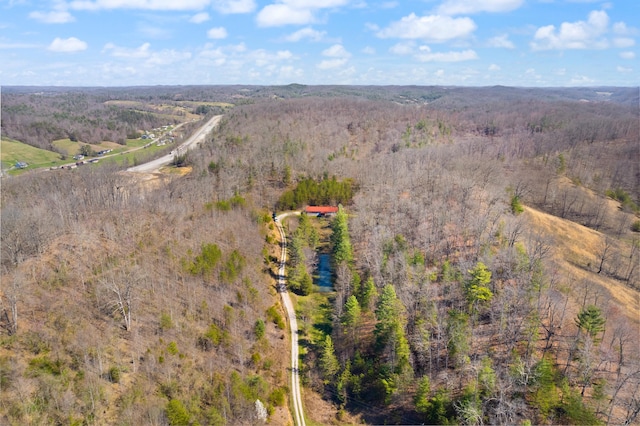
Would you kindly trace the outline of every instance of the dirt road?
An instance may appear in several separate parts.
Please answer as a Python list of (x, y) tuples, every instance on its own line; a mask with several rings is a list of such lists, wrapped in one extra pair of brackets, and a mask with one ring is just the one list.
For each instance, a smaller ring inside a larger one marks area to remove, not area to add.
[(276, 224), (281, 236), (281, 258), (278, 273), (278, 290), (280, 293), (288, 316), (291, 333), (291, 386), (293, 402), (293, 414), (296, 426), (306, 426), (303, 410), (302, 399), (300, 390), (299, 367), (298, 326), (295, 311), (289, 295), (286, 289), (285, 274), (285, 266), (287, 257), (286, 244), (286, 236), (281, 224), (282, 219), (291, 215), (299, 215), (301, 212), (287, 212), (276, 217)]

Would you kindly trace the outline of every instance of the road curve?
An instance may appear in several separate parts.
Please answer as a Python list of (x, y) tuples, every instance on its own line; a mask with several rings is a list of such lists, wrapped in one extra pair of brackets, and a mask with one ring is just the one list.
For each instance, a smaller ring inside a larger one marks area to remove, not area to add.
[(170, 163), (174, 157), (174, 153), (179, 155), (184, 153), (189, 150), (194, 148), (198, 143), (202, 142), (211, 131), (219, 122), (222, 116), (221, 114), (213, 117), (206, 123), (196, 131), (182, 144), (169, 154), (166, 155), (146, 163), (128, 168), (127, 172), (151, 173)]
[(277, 216), (275, 221), (281, 237), (281, 257), (278, 272), (278, 280), (277, 287), (288, 315), (291, 334), (291, 385), (293, 400), (293, 415), (296, 426), (306, 426), (303, 410), (302, 399), (300, 390), (299, 369), (299, 358), (298, 329), (295, 311), (289, 295), (286, 289), (285, 274), (285, 266), (287, 258), (287, 248), (286, 237), (281, 222), (285, 217), (293, 215), (299, 215), (301, 212), (288, 212)]

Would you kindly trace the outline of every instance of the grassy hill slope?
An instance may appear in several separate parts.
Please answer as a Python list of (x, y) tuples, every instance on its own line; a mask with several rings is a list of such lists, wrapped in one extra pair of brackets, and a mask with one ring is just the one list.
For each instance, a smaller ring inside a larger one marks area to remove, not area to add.
[[(601, 303), (616, 306), (620, 309), (620, 313), (626, 316), (634, 325), (640, 329), (640, 318), (637, 314), (640, 310), (640, 294), (612, 276), (608, 273), (597, 273), (605, 244), (606, 235), (570, 221), (550, 215), (532, 208), (526, 208), (525, 212), (528, 221), (533, 230), (540, 232), (552, 241), (553, 251), (552, 257), (558, 268), (558, 273), (566, 286), (576, 293), (576, 299), (580, 300), (580, 295), (586, 293), (601, 293)], [(610, 256), (605, 259), (604, 271), (613, 271), (613, 267), (628, 266), (624, 260), (628, 255), (629, 248), (626, 244), (616, 243), (616, 251), (619, 257)], [(591, 288), (575, 287), (575, 283), (588, 282)], [(617, 203), (612, 203), (611, 209), (615, 211)], [(624, 265), (618, 265), (621, 260)], [(627, 252), (625, 256), (621, 254)]]
[(16, 162), (24, 162), (28, 164), (28, 169), (54, 166), (61, 163), (60, 154), (34, 147), (12, 139), (3, 138), (0, 142), (0, 158), (3, 170), (7, 169), (14, 166)]

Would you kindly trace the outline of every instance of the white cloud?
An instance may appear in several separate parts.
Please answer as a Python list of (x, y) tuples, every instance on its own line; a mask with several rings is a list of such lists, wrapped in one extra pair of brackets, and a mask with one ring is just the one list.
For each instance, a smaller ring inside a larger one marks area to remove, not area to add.
[(288, 25), (305, 25), (316, 21), (315, 13), (321, 9), (336, 8), (348, 4), (350, 0), (277, 0), (277, 2), (266, 6), (259, 12), (256, 18), (259, 27), (268, 27)]
[(453, 39), (466, 37), (470, 35), (476, 28), (474, 21), (469, 18), (452, 18), (448, 16), (432, 15), (419, 17), (413, 13), (391, 24), (377, 33), (378, 37), (385, 38), (420, 39), (435, 42), (443, 42)]
[(217, 66), (221, 66), (225, 64), (227, 60), (227, 54), (221, 46), (215, 49), (207, 48), (199, 53), (199, 57), (209, 60), (213, 61), (213, 65)]
[(440, 14), (448, 15), (469, 14), (481, 12), (505, 12), (512, 11), (520, 7), (524, 2), (524, 0), (475, 0), (471, 1), (467, 0), (447, 0), (437, 9)]
[(127, 9), (158, 10), (200, 10), (209, 6), (210, 0), (182, 0), (178, 1), (174, 0), (87, 0), (73, 0), (67, 4), (71, 9), (78, 10), (96, 10)]
[(570, 82), (573, 85), (591, 85), (596, 82), (595, 81), (595, 80), (586, 76), (581, 75), (577, 75), (571, 79)]
[(278, 51), (274, 53), (263, 49), (259, 49), (249, 53), (248, 58), (255, 63), (255, 65), (262, 67), (275, 67), (277, 62), (285, 61), (293, 58), (293, 54), (287, 50), (282, 51)]
[(376, 49), (370, 46), (366, 46), (366, 47), (362, 49), (362, 53), (363, 53), (367, 55), (375, 55), (376, 53)]
[(256, 8), (256, 4), (254, 0), (214, 0), (212, 5), (214, 9), (223, 14), (236, 14), (249, 13), (253, 12)]
[(458, 51), (453, 51), (444, 53), (438, 52), (433, 54), (428, 48), (425, 53), (420, 53), (415, 55), (416, 59), (422, 62), (458, 62), (478, 59), (476, 52), (472, 50)]
[(347, 58), (351, 57), (351, 53), (350, 53), (340, 44), (336, 44), (322, 51), (322, 55), (324, 56), (336, 58)]
[(171, 30), (167, 27), (160, 25), (154, 24), (147, 22), (140, 22), (137, 26), (137, 31), (141, 34), (146, 38), (159, 39), (169, 39), (173, 36)]
[(636, 55), (635, 52), (631, 51), (624, 51), (626, 52), (621, 52), (619, 56), (624, 59), (635, 59)]
[(327, 59), (320, 62), (317, 67), (322, 70), (339, 68), (345, 65), (348, 61), (352, 54), (346, 50), (341, 44), (335, 44), (330, 47), (322, 51), (322, 55), (332, 59)]
[(613, 45), (618, 48), (627, 48), (631, 47), (635, 45), (635, 41), (633, 38), (623, 37), (613, 38)]
[(334, 59), (324, 60), (319, 63), (317, 67), (322, 70), (333, 69), (341, 67), (347, 63), (348, 59), (344, 58), (338, 58)]
[(291, 5), (292, 7), (299, 8), (314, 9), (333, 8), (343, 6), (348, 4), (351, 0), (277, 0), (277, 3), (281, 3)]
[(409, 55), (413, 53), (415, 49), (415, 42), (411, 41), (407, 41), (409, 42), (401, 42), (394, 45), (389, 49), (389, 52), (398, 55)]
[(149, 67), (154, 67), (168, 65), (174, 63), (183, 62), (189, 60), (192, 56), (191, 52), (183, 52), (171, 49), (166, 49), (159, 51), (152, 51), (150, 43), (145, 43), (136, 48), (130, 48), (118, 46), (112, 43), (107, 43), (103, 48), (102, 53), (109, 53), (113, 58), (118, 58), (124, 61), (129, 61)]
[(103, 54), (108, 52), (114, 57), (133, 59), (147, 58), (151, 56), (150, 47), (150, 43), (143, 43), (140, 47), (133, 49), (124, 47), (120, 47), (115, 45), (111, 43), (107, 43), (103, 49)]
[(365, 24), (365, 29), (366, 27), (369, 31), (376, 32), (380, 30), (380, 28), (377, 24), (368, 22), (366, 23)]
[(525, 71), (524, 81), (525, 83), (526, 84), (532, 80), (540, 81), (542, 78), (542, 76), (536, 72), (535, 68), (530, 68)]
[(303, 77), (304, 73), (303, 69), (296, 68), (292, 66), (282, 66), (279, 71), (279, 75), (282, 79), (290, 81), (294, 79), (297, 79)]
[(634, 70), (633, 69), (620, 66), (617, 66), (616, 70), (621, 73), (630, 73)]
[(230, 51), (234, 53), (242, 53), (247, 52), (248, 49), (244, 43), (240, 43), (236, 45), (231, 45), (227, 46)]
[(592, 11), (587, 21), (567, 22), (563, 22), (558, 31), (554, 25), (550, 25), (538, 28), (534, 36), (534, 40), (530, 44), (533, 50), (553, 50), (602, 48), (607, 46), (607, 41), (601, 38), (607, 31), (609, 21), (609, 17), (605, 11)]
[(48, 50), (56, 52), (72, 53), (82, 51), (87, 49), (87, 43), (78, 39), (74, 37), (71, 37), (66, 39), (55, 38), (49, 46)]
[(256, 19), (257, 19), (258, 26), (263, 27), (282, 26), (292, 24), (302, 25), (312, 23), (314, 19), (312, 12), (308, 9), (297, 9), (285, 4), (272, 4), (265, 7), (259, 12)]
[[(230, 75), (247, 75), (247, 73), (256, 72), (263, 76), (265, 70), (271, 73), (277, 73), (279, 67), (287, 67), (295, 58), (292, 52), (288, 50), (271, 51), (263, 49), (252, 50), (248, 49), (244, 43), (214, 47), (211, 42), (199, 53), (195, 61), (200, 68), (214, 67), (223, 68), (224, 72)], [(291, 72), (295, 74), (297, 72), (291, 67)], [(258, 66), (260, 70), (252, 68)]]
[(295, 32), (285, 37), (285, 41), (297, 42), (303, 39), (309, 39), (313, 41), (321, 41), (326, 35), (326, 31), (317, 31), (310, 27), (306, 27)]
[(499, 65), (495, 64), (491, 64), (488, 69), (490, 71), (500, 71), (501, 69), (501, 67)]
[(612, 29), (615, 34), (623, 36), (631, 36), (638, 35), (638, 31), (637, 29), (633, 27), (629, 27), (623, 22), (617, 22), (613, 24)]
[(198, 24), (208, 21), (210, 18), (209, 14), (206, 12), (201, 12), (196, 14), (190, 18), (189, 22), (193, 23)]
[(45, 12), (36, 11), (29, 13), (29, 18), (34, 19), (44, 23), (60, 24), (74, 22), (75, 18), (66, 10), (53, 10), (55, 11)]
[(504, 34), (504, 35), (497, 36), (490, 39), (489, 39), (488, 43), (489, 47), (502, 48), (510, 49), (514, 49), (515, 47), (514, 43), (512, 42), (508, 39), (508, 35)]
[(223, 27), (214, 27), (207, 31), (207, 37), (211, 39), (225, 39), (228, 35), (227, 30)]
[(191, 58), (191, 52), (181, 52), (171, 49), (166, 49), (159, 52), (155, 52), (151, 54), (147, 60), (145, 61), (145, 65), (150, 66), (158, 66), (167, 65), (178, 62), (185, 61)]

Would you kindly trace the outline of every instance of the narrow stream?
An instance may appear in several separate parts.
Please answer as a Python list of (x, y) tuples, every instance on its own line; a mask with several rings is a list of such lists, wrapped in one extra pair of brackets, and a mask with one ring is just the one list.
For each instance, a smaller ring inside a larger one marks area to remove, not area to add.
[(330, 254), (320, 253), (318, 256), (318, 278), (316, 283), (318, 286), (318, 292), (328, 292), (333, 291), (332, 275), (330, 258)]

